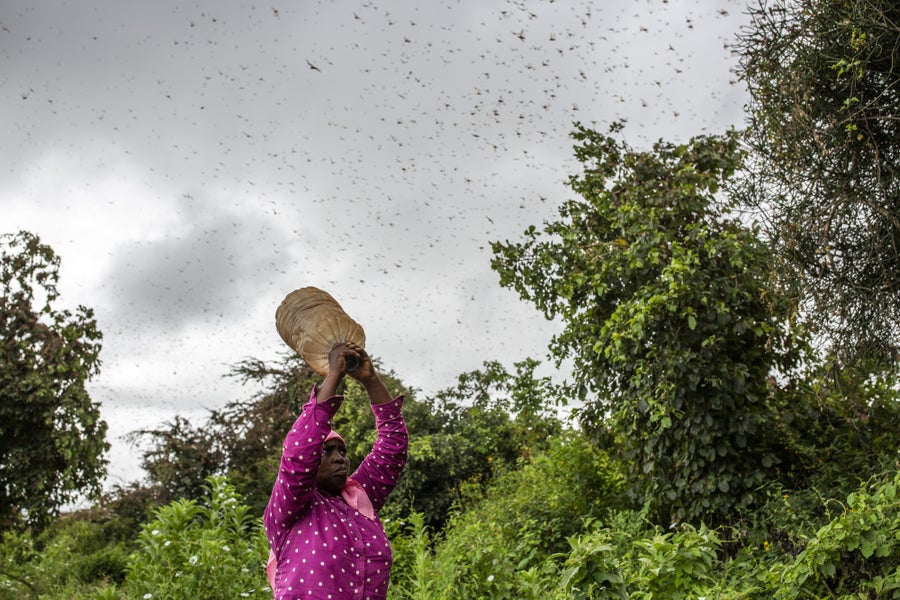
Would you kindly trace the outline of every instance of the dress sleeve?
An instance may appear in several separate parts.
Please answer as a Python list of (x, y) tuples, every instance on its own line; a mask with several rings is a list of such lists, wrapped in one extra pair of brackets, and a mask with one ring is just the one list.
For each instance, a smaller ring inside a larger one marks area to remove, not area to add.
[(370, 499), (376, 511), (380, 510), (390, 493), (395, 487), (407, 460), (409, 435), (402, 413), (403, 396), (401, 396), (392, 401), (384, 404), (371, 405), (375, 416), (377, 432), (377, 437), (372, 449), (351, 477), (362, 485)]
[(316, 401), (317, 389), (314, 385), (310, 398), (285, 438), (278, 474), (264, 514), (264, 524), (270, 547), (277, 552), (295, 521), (301, 517), (311, 504), (324, 440), (332, 428), (332, 418), (343, 401), (343, 396), (335, 396), (321, 403)]

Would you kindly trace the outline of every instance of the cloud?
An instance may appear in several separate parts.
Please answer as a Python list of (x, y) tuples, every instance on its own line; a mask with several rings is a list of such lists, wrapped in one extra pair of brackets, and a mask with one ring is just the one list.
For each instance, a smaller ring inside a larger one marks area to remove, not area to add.
[(148, 314), (155, 316), (148, 324), (176, 331), (196, 318), (211, 315), (223, 318), (235, 311), (245, 310), (239, 305), (247, 290), (259, 285), (267, 270), (272, 269), (272, 249), (283, 243), (278, 230), (253, 214), (211, 206), (216, 200), (184, 196), (178, 203), (178, 228), (162, 238), (132, 241), (121, 245), (114, 251), (115, 259), (109, 270), (107, 292), (114, 296), (118, 304), (130, 316)]
[(627, 117), (626, 140), (639, 147), (660, 138), (678, 141), (704, 131), (715, 132), (740, 121), (743, 94), (728, 82), (734, 58), (724, 46), (745, 18), (740, 1), (641, 3), (626, 2), (460, 2), (446, 5), (309, 2), (252, 6), (228, 0), (203, 6), (168, 0), (150, 3), (92, 0), (84, 2), (8, 0), (0, 17), (0, 68), (6, 92), (0, 98), (8, 127), (0, 142), (0, 196), (5, 228), (34, 230), (62, 256), (62, 300), (94, 307), (104, 336), (103, 371), (95, 384), (111, 419), (129, 419), (127, 411), (138, 404), (169, 413), (219, 406), (243, 393), (221, 380), (229, 365), (249, 356), (269, 358), (287, 349), (274, 330), (274, 310), (289, 291), (308, 284), (326, 288), (366, 329), (372, 351), (411, 385), (433, 392), (489, 359), (541, 358), (557, 326), (503, 288), (490, 268), (490, 241), (518, 239), (524, 229), (555, 217), (557, 205), (571, 195), (564, 182), (581, 167), (572, 158), (570, 133), (575, 120), (604, 130), (611, 121)]

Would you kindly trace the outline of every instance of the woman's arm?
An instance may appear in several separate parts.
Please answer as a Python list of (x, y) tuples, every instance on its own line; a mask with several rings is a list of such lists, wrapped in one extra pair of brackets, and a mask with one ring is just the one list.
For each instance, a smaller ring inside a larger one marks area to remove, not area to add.
[(327, 375), (319, 387), (319, 392), (317, 396), (317, 402), (323, 402), (336, 395), (338, 386), (346, 373), (347, 361), (346, 359), (347, 355), (357, 355), (357, 351), (348, 344), (341, 344), (334, 345), (329, 353), (329, 370)]
[(334, 397), (319, 401), (324, 396), (314, 388), (307, 403), (285, 438), (279, 468), (269, 501), (264, 513), (264, 525), (271, 548), (277, 552), (294, 523), (308, 510), (313, 497), (317, 472), (322, 454), (322, 442), (331, 429), (331, 419), (341, 405), (342, 398)]
[(363, 486), (376, 511), (380, 510), (390, 493), (394, 489), (407, 462), (409, 435), (402, 413), (403, 396), (401, 396), (388, 402), (371, 406), (376, 421), (377, 437), (372, 449), (351, 477)]
[(355, 352), (360, 360), (359, 366), (348, 374), (363, 385), (369, 398), (376, 421), (377, 437), (372, 450), (366, 457), (351, 477), (362, 485), (377, 511), (382, 507), (388, 495), (394, 488), (407, 461), (408, 441), (408, 432), (402, 414), (403, 397), (393, 398), (375, 371), (371, 361), (365, 350), (349, 342), (348, 347)]

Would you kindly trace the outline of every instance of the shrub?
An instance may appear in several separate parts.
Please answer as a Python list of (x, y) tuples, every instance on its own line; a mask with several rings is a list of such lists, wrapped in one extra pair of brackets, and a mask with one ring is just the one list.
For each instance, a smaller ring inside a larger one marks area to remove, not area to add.
[(209, 477), (208, 494), (203, 505), (194, 500), (178, 500), (159, 509), (154, 520), (144, 526), (138, 538), (138, 550), (132, 555), (127, 568), (126, 592), (134, 598), (202, 598), (206, 600), (232, 600), (236, 598), (272, 598), (265, 576), (265, 562), (268, 550), (260, 519), (251, 516), (249, 509), (224, 477)]
[(569, 538), (571, 549), (565, 561), (559, 587), (568, 599), (590, 599), (677, 600), (704, 597), (720, 576), (717, 552), (721, 544), (718, 533), (703, 526), (698, 529), (688, 525), (680, 525), (676, 530), (665, 532), (659, 530), (642, 528), (635, 514), (629, 515), (622, 513), (617, 527), (599, 526), (584, 534)]
[(819, 529), (794, 561), (772, 571), (772, 584), (776, 598), (816, 597), (900, 598), (900, 496), (900, 471), (862, 486), (848, 497), (844, 512)]
[(567, 538), (581, 530), (586, 517), (605, 517), (610, 509), (621, 506), (624, 486), (618, 469), (607, 456), (577, 431), (567, 431), (551, 439), (548, 451), (534, 456), (530, 462), (524, 462), (519, 469), (499, 475), (484, 498), (471, 499), (466, 511), (455, 514), (435, 552), (435, 569), (440, 579), (439, 588), (452, 598), (522, 598), (541, 586), (541, 581), (555, 575), (555, 567), (547, 558), (568, 548)]
[(6, 532), (0, 543), (0, 600), (28, 598), (64, 598), (68, 600), (87, 598), (122, 581), (128, 556), (125, 542), (108, 539), (105, 525), (80, 515), (69, 515), (54, 522), (35, 539), (29, 532)]

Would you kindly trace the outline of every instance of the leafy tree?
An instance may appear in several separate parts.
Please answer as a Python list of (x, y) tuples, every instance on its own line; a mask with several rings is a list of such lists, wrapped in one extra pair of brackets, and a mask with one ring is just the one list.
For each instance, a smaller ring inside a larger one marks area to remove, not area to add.
[(103, 454), (110, 448), (105, 439), (107, 424), (100, 418), (99, 405), (89, 397), (84, 384), (99, 372), (101, 336), (91, 309), (79, 305), (74, 313), (55, 307), (60, 296), (57, 289), (60, 262), (53, 250), (31, 232), (0, 235), (2, 266), (0, 273), (0, 446), (0, 530), (22, 524), (41, 526), (56, 513), (60, 506), (82, 494), (93, 495), (99, 493), (107, 462)]
[(411, 435), (408, 465), (383, 514), (389, 517), (402, 518), (412, 512), (424, 515), (426, 525), (434, 531), (441, 531), (453, 507), (466, 499), (465, 488), (473, 486), (483, 492), (497, 474), (516, 467), (519, 458), (526, 458), (547, 448), (548, 437), (560, 431), (562, 426), (553, 411), (558, 392), (548, 377), (535, 377), (536, 360), (528, 359), (514, 364), (515, 373), (510, 373), (497, 361), (486, 361), (481, 369), (459, 375), (455, 386), (440, 391), (433, 397), (412, 405), (412, 411), (425, 411), (423, 417), (407, 416)]
[(126, 437), (131, 443), (136, 444), (141, 436), (152, 438), (152, 444), (142, 451), (142, 465), (148, 476), (148, 480), (162, 491), (161, 499), (164, 504), (180, 498), (196, 498), (202, 495), (202, 485), (207, 477), (222, 473), (225, 462), (225, 457), (217, 442), (216, 433), (204, 426), (195, 426), (186, 418), (177, 414), (173, 419), (154, 429), (148, 429), (131, 432)]
[(265, 386), (248, 400), (237, 400), (227, 403), (222, 409), (210, 411), (205, 422), (197, 425), (180, 415), (156, 428), (135, 431), (129, 434), (130, 441), (142, 448), (142, 465), (147, 474), (149, 487), (157, 491), (158, 501), (165, 505), (177, 499), (198, 499), (203, 495), (208, 477), (227, 474), (235, 487), (257, 514), (261, 515), (271, 492), (284, 437), (306, 400), (317, 375), (296, 355), (285, 355), (277, 365), (268, 365), (261, 361), (248, 359), (235, 365), (228, 375), (244, 382)]
[(900, 340), (900, 121), (900, 4), (892, 0), (763, 0), (750, 8), (751, 23), (743, 30), (737, 50), (741, 58), (740, 74), (750, 93), (746, 138), (753, 160), (742, 198), (767, 217), (767, 233), (775, 243), (785, 270), (784, 282), (794, 283), (794, 290), (816, 317), (843, 361), (864, 357), (894, 361)]
[[(513, 460), (534, 450), (546, 448), (547, 437), (561, 430), (561, 424), (556, 416), (555, 409), (560, 402), (560, 391), (549, 377), (536, 377), (535, 372), (540, 363), (531, 357), (514, 364), (515, 372), (511, 373), (498, 361), (484, 361), (482, 369), (458, 375), (457, 386), (440, 391), (430, 402), (436, 414), (441, 414), (448, 426), (461, 425), (475, 413), (496, 414), (501, 422), (508, 422), (510, 441), (508, 457)], [(504, 437), (502, 432), (478, 431), (478, 437), (487, 440)]]
[(715, 195), (742, 164), (737, 134), (698, 137), (681, 146), (658, 141), (649, 152), (633, 151), (611, 137), (577, 126), (575, 155), (584, 165), (584, 174), (570, 178), (570, 187), (582, 197), (562, 204), (559, 220), (547, 223), (542, 232), (530, 226), (522, 243), (493, 243), (493, 267), (500, 275), (501, 284), (515, 289), (551, 318), (560, 317), (566, 326), (550, 346), (558, 361), (571, 358), (574, 366), (574, 394), (585, 403), (579, 412), (583, 425), (597, 433), (608, 425), (620, 438), (636, 500), (648, 503), (657, 519), (717, 520), (752, 503), (755, 488), (777, 473), (780, 446), (770, 406), (769, 376), (790, 366), (785, 319), (791, 314), (768, 279), (770, 255), (755, 233), (736, 219), (726, 217)]

